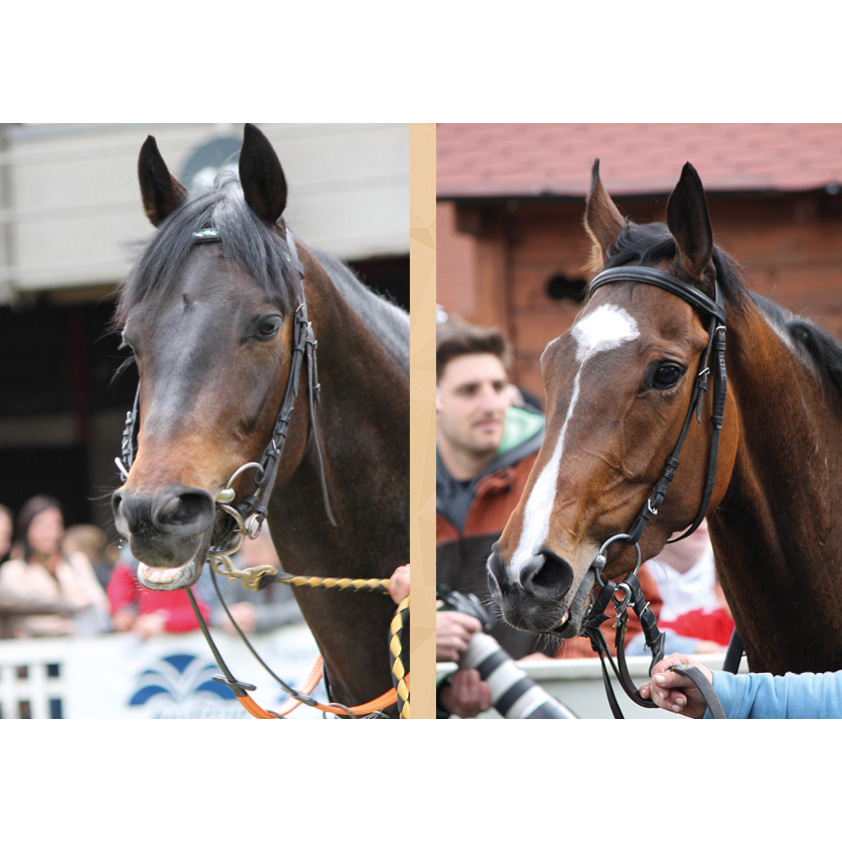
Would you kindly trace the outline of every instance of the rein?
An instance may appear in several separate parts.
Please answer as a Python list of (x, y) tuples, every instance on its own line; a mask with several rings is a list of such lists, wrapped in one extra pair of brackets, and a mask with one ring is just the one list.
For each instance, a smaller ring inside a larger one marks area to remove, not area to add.
[[(609, 678), (606, 662), (611, 666), (623, 689), (632, 701), (643, 707), (654, 708), (657, 704), (642, 697), (630, 678), (624, 654), (625, 633), (629, 608), (633, 609), (641, 622), (647, 647), (652, 653), (649, 670), (664, 657), (664, 634), (658, 630), (656, 619), (643, 595), (637, 575), (641, 563), (640, 538), (647, 524), (659, 512), (679, 464), (679, 459), (693, 416), (701, 423), (704, 399), (710, 376), (713, 380), (710, 448), (705, 484), (700, 505), (694, 521), (682, 535), (669, 539), (668, 544), (686, 538), (696, 530), (706, 515), (714, 489), (720, 432), (723, 425), (727, 390), (725, 359), (726, 314), (720, 282), (714, 281), (714, 300), (676, 277), (649, 267), (630, 266), (607, 269), (599, 273), (590, 283), (590, 296), (601, 286), (621, 282), (644, 283), (664, 289), (709, 316), (708, 343), (702, 354), (687, 412), (678, 440), (646, 502), (627, 531), (611, 537), (603, 544), (592, 565), (600, 590), (584, 621), (581, 635), (588, 637), (601, 662), (606, 695), (615, 718), (623, 718)], [(637, 558), (636, 568), (618, 584), (603, 581), (600, 575), (607, 562), (607, 547), (620, 539), (635, 547)], [(600, 627), (609, 617), (605, 611), (612, 600), (617, 614), (615, 641), (617, 664), (613, 661)], [(714, 718), (725, 718), (721, 706), (712, 691), (700, 672), (686, 673), (702, 691)]]
[[(323, 704), (311, 696), (323, 675), (323, 659), (318, 657), (307, 679), (303, 690), (296, 690), (283, 681), (262, 659), (232, 616), (221, 594), (214, 567), (220, 563), (211, 566), (212, 580), (218, 597), (231, 623), (253, 656), (290, 697), (279, 713), (262, 708), (249, 695), (256, 687), (236, 679), (226, 664), (199, 610), (191, 589), (187, 589), (190, 601), (204, 636), (223, 675), (214, 676), (214, 680), (229, 687), (243, 707), (257, 719), (283, 719), (301, 704), (338, 716), (377, 718), (385, 716), (382, 712), (397, 704), (400, 718), (410, 718), (410, 676), (404, 667), (402, 655), (406, 644), (405, 639), (409, 629), (409, 596), (397, 606), (390, 628), (389, 649), (393, 688), (370, 702), (350, 707), (333, 702)], [(264, 587), (273, 581), (295, 586), (359, 591), (366, 590), (388, 595), (388, 579), (359, 580), (293, 576), (281, 573), (269, 574), (260, 568), (238, 571), (227, 559), (230, 570), (219, 571), (230, 578), (253, 579), (257, 587)]]
[[(398, 605), (390, 629), (389, 649), (393, 688), (370, 703), (351, 707), (335, 703), (323, 705), (310, 696), (323, 672), (321, 654), (312, 670), (304, 693), (288, 687), (261, 659), (229, 612), (217, 583), (216, 570), (231, 579), (240, 579), (250, 590), (260, 590), (273, 582), (302, 587), (359, 591), (368, 590), (388, 595), (388, 579), (357, 580), (326, 577), (305, 577), (282, 573), (269, 565), (240, 571), (229, 558), (240, 549), (247, 538), (256, 539), (268, 514), (268, 502), (274, 486), (295, 407), (302, 365), (306, 365), (310, 422), (308, 444), (312, 440), (316, 452), (324, 509), (332, 526), (337, 526), (330, 504), (316, 420), (316, 410), (320, 397), (316, 353), (318, 344), (308, 315), (304, 289), (301, 283), (301, 301), (294, 313), (292, 353), (286, 390), (270, 440), (258, 462), (248, 462), (237, 469), (217, 496), (215, 504), (224, 517), (224, 527), (219, 528), (207, 555), (216, 592), (232, 624), (254, 656), (290, 696), (290, 702), (281, 713), (264, 710), (247, 694), (256, 687), (237, 680), (230, 672), (212, 638), (190, 588), (186, 589), (196, 618), (223, 676), (214, 676), (216, 680), (229, 686), (243, 706), (256, 718), (282, 718), (300, 704), (310, 705), (326, 713), (352, 717), (385, 715), (381, 711), (397, 704), (400, 718), (410, 718), (409, 678), (402, 661), (403, 639), (409, 628), (409, 596)], [(115, 461), (125, 483), (135, 457), (139, 415), (140, 389), (138, 384), (132, 410), (127, 413), (121, 445), (121, 457)], [(291, 232), (287, 230), (285, 259), (303, 282), (304, 273)], [(236, 503), (235, 481), (248, 470), (253, 470), (254, 491)], [(222, 242), (217, 229), (204, 229), (191, 235), (196, 244)]]

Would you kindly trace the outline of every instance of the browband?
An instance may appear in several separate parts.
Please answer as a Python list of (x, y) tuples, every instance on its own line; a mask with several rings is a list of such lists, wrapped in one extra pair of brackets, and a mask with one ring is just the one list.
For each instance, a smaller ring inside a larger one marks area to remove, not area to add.
[(606, 284), (626, 281), (636, 283), (644, 283), (664, 289), (681, 298), (694, 307), (724, 323), (726, 319), (726, 311), (720, 302), (723, 298), (717, 281), (715, 285), (716, 302), (693, 286), (657, 269), (638, 266), (607, 268), (595, 276), (590, 285), (590, 295), (592, 296), (596, 289)]

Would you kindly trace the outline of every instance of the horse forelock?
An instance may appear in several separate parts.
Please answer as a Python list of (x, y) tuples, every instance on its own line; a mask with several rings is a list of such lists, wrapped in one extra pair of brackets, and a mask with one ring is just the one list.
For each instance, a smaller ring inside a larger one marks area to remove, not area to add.
[[(627, 226), (609, 249), (604, 269), (633, 264), (644, 266), (656, 267), (663, 261), (676, 259), (676, 243), (665, 224), (656, 222), (644, 224), (629, 222)], [(740, 312), (743, 308), (748, 292), (742, 270), (734, 259), (718, 246), (714, 246), (712, 258), (717, 277), (727, 301)], [(679, 279), (692, 284), (695, 280), (685, 275), (680, 266), (674, 265), (671, 270)]]
[(270, 230), (246, 204), (236, 179), (229, 174), (218, 179), (213, 187), (190, 196), (168, 217), (147, 243), (140, 257), (121, 288), (115, 319), (119, 326), (124, 325), (131, 309), (153, 292), (165, 293), (177, 282), (182, 268), (192, 249), (204, 246), (192, 236), (195, 232), (205, 229), (219, 230), (223, 255), (233, 261), (286, 313), (293, 309), (299, 296), (299, 278), (288, 260), (286, 245), (277, 231)]

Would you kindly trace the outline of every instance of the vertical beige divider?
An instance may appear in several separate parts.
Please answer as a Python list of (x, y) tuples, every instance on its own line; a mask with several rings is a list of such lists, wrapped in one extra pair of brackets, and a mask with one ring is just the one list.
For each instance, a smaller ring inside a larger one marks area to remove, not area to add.
[(436, 254), (435, 124), (410, 124), (410, 425), (411, 447), (410, 472), (410, 540), (411, 606), (410, 629), (411, 677), (411, 714), (413, 718), (435, 718), (435, 334), (436, 312), (435, 262)]

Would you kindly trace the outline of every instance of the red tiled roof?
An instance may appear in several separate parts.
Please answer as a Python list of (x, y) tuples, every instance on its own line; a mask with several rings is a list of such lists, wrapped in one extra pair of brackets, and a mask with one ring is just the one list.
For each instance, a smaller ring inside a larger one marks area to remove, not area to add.
[(593, 158), (600, 158), (600, 173), (607, 190), (614, 195), (642, 195), (668, 193), (675, 186), (684, 163), (689, 160), (698, 171), (707, 192), (778, 191), (801, 191), (842, 184), (842, 124), (437, 124), (437, 189), (440, 198), (466, 198), (549, 195), (583, 197), (589, 189)]

